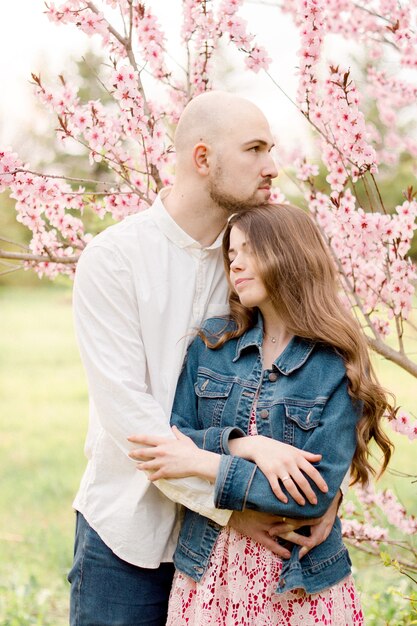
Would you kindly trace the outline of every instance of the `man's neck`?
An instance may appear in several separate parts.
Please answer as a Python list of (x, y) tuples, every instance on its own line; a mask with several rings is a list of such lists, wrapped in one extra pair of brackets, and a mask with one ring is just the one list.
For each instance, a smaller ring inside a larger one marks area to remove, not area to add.
[(225, 226), (227, 218), (227, 212), (216, 205), (208, 198), (197, 193), (195, 191), (181, 190), (174, 186), (169, 191), (162, 199), (165, 208), (172, 218), (187, 234), (200, 243), (203, 247), (207, 247), (214, 243), (218, 236)]

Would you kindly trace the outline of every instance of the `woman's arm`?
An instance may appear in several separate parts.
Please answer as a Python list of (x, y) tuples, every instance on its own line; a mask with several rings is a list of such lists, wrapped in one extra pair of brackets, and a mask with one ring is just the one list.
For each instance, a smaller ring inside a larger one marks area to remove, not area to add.
[[(316, 465), (316, 469), (329, 487), (327, 492), (320, 491), (310, 479), (309, 483), (317, 498), (317, 504), (306, 503), (303, 507), (290, 496), (288, 484), (292, 478), (281, 483), (281, 489), (289, 497), (286, 504), (274, 496), (268, 480), (255, 463), (236, 456), (222, 455), (219, 471), (216, 482), (216, 504), (219, 508), (226, 507), (234, 510), (255, 509), (296, 518), (315, 518), (323, 515), (333, 500), (351, 463), (356, 445), (356, 425), (359, 415), (353, 404), (348, 392), (346, 376), (324, 406), (320, 422), (308, 440), (307, 445), (309, 449), (321, 455), (321, 459)], [(282, 468), (278, 467), (275, 475), (281, 478), (286, 477), (281, 472)]]
[[(173, 425), (172, 429), (175, 439), (151, 435), (131, 436), (128, 441), (148, 446), (130, 453), (130, 457), (138, 461), (138, 469), (149, 472), (148, 476), (149, 480), (153, 481), (163, 478), (182, 478), (190, 476), (197, 476), (215, 483), (220, 467), (221, 455), (199, 448), (190, 437), (179, 431), (177, 427)], [(315, 460), (320, 459), (320, 455), (314, 455), (310, 453), (265, 437), (259, 437), (259, 454), (268, 457), (268, 445), (276, 458), (277, 453), (281, 455), (281, 459), (273, 464), (274, 469), (270, 473), (267, 468), (269, 464), (261, 463), (266, 469), (259, 468), (265, 473), (276, 496), (284, 502), (289, 500), (278, 487), (276, 494), (274, 488), (277, 482), (275, 468), (286, 467), (286, 463), (297, 469), (302, 485), (307, 484), (308, 488), (304, 488), (304, 492), (313, 504), (317, 501), (315, 495), (310, 486), (298, 468), (298, 464), (320, 484), (325, 485), (321, 488), (326, 491), (327, 487), (317, 471), (306, 459), (311, 456)], [(301, 504), (305, 502), (300, 493), (295, 489), (296, 493), (294, 499)], [(251, 450), (251, 454), (258, 446), (250, 446), (246, 448), (242, 445), (242, 451)], [(257, 454), (253, 454), (254, 463)]]
[(327, 492), (328, 488), (324, 480), (318, 471), (312, 464), (321, 461), (321, 454), (314, 454), (265, 436), (256, 435), (232, 440), (228, 443), (231, 454), (253, 462), (258, 467), (268, 480), (272, 490), (276, 497), (286, 504), (288, 499), (281, 487), (286, 487), (289, 494), (298, 504), (305, 505), (305, 500), (302, 493), (312, 505), (317, 503), (317, 498), (307, 478), (311, 479), (323, 493)]

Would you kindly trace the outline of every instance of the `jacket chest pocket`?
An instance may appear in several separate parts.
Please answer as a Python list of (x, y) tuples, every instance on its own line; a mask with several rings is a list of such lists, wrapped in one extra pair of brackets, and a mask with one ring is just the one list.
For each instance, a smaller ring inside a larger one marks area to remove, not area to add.
[(319, 424), (324, 406), (324, 402), (319, 402), (315, 401), (310, 404), (306, 403), (301, 404), (294, 400), (286, 399), (284, 403), (285, 409), (285, 431), (284, 438), (285, 442), (300, 448), (304, 447), (309, 438)]
[(220, 380), (204, 373), (198, 375), (195, 385), (195, 392), (198, 398), (198, 414), (200, 419), (203, 423), (204, 427), (215, 426), (220, 425), (221, 419), (225, 405), (232, 389), (233, 382)]

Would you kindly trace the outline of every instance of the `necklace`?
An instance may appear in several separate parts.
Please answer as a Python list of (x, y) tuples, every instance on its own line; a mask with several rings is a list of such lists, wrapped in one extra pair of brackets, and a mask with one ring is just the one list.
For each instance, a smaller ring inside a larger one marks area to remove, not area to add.
[(271, 341), (271, 342), (275, 344), (277, 340), (275, 336), (272, 336), (265, 332), (267, 331), (264, 331), (264, 332), (264, 336), (269, 337)]

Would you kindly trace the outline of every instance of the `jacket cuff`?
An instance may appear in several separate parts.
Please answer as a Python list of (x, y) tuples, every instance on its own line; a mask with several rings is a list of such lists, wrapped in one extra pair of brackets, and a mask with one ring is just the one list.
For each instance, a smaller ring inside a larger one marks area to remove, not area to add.
[(245, 436), (245, 433), (240, 428), (234, 427), (221, 428), (215, 427), (210, 427), (204, 432), (203, 445), (203, 449), (220, 454), (230, 455), (229, 444), (229, 439)]
[(223, 430), (222, 441), (223, 453), (227, 455), (231, 454), (229, 446), (229, 441), (238, 438), (245, 437), (245, 432), (241, 429), (237, 427), (228, 427)]
[(215, 485), (215, 492), (214, 496), (215, 506), (220, 509), (229, 509), (239, 511), (245, 510), (247, 496), (257, 468), (255, 464), (247, 462), (242, 463), (243, 459), (235, 456), (227, 455), (222, 455)]

